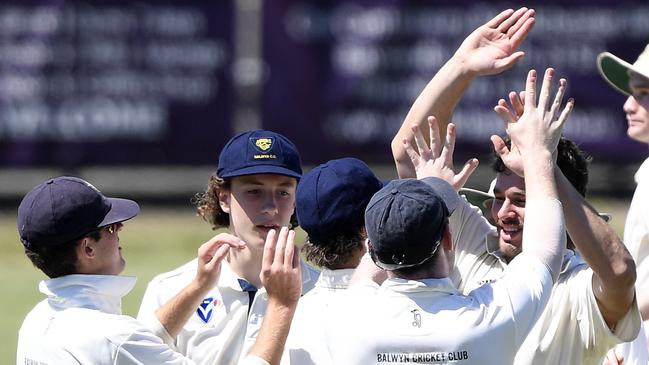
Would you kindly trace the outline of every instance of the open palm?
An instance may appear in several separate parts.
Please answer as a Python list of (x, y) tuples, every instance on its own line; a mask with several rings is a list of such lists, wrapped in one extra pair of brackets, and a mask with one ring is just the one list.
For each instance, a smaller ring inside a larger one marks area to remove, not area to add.
[(489, 75), (499, 73), (511, 67), (524, 56), (524, 52), (517, 50), (531, 30), (534, 24), (534, 9), (521, 8), (515, 11), (511, 9), (504, 11), (482, 26), (478, 28), (466, 38), (455, 54), (470, 70), (480, 75)]

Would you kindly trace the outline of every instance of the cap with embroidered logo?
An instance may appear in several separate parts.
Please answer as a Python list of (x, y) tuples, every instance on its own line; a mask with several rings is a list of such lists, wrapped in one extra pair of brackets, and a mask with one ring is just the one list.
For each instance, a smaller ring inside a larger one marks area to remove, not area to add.
[(55, 245), (65, 243), (80, 238), (98, 228), (127, 220), (136, 216), (139, 212), (139, 205), (132, 200), (106, 197), (98, 190), (88, 182), (80, 178), (63, 176), (48, 180), (40, 184), (27, 193), (22, 200), (18, 209), (17, 226), (20, 238), (24, 246), (28, 248), (34, 245)]
[(299, 224), (307, 233), (312, 243), (317, 244), (318, 239), (341, 233), (350, 227), (355, 228), (364, 225), (364, 215), (365, 209), (371, 198), (384, 185), (363, 161), (353, 158), (342, 158), (329, 161), (316, 167), (304, 175), (297, 186), (296, 197), (296, 211)]
[(258, 174), (274, 174), (300, 178), (302, 174), (300, 157), (296, 147), (291, 141), (282, 135), (274, 132), (263, 130), (255, 130), (238, 134), (231, 138), (220, 153), (217, 175), (222, 178), (229, 178), (238, 176)]
[(372, 197), (365, 213), (366, 228), (370, 243), (370, 253), (376, 265), (386, 270), (392, 270), (419, 265), (434, 255), (440, 244), (451, 212), (455, 209), (459, 201), (459, 197), (453, 187), (443, 180), (435, 178), (426, 178), (422, 180), (408, 179), (391, 181)]

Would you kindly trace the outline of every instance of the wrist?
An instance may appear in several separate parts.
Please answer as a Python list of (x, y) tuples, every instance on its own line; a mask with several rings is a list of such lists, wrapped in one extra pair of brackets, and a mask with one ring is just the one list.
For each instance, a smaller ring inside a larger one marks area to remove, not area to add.
[(470, 81), (476, 78), (480, 74), (476, 71), (471, 69), (469, 65), (468, 60), (463, 56), (456, 53), (451, 58), (445, 65), (459, 78), (465, 79)]

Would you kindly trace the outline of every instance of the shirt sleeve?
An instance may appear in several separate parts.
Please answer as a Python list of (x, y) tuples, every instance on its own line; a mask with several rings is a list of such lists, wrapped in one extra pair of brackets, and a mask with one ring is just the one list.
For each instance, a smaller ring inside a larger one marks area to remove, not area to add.
[(503, 315), (505, 320), (512, 320), (514, 328), (512, 342), (516, 348), (519, 348), (543, 312), (548, 302), (553, 286), (552, 276), (547, 266), (536, 258), (523, 252), (516, 257), (507, 267), (502, 278), (492, 283), (483, 286), (472, 291), (470, 295), (483, 302), (492, 300), (496, 303), (498, 308), (504, 308)]
[(164, 343), (157, 335), (142, 326), (141, 328), (135, 328), (131, 334), (121, 343), (115, 344), (116, 348), (115, 359), (114, 364), (119, 365), (152, 364), (179, 365), (196, 365), (193, 361), (172, 349)]
[(156, 335), (168, 346), (175, 350), (175, 338), (171, 336), (160, 322), (154, 312), (162, 305), (159, 299), (158, 288), (155, 279), (149, 283), (143, 297), (137, 317), (138, 320)]
[(454, 249), (457, 255), (462, 253), (479, 254), (486, 251), (485, 239), (488, 234), (492, 232), (494, 228), (486, 219), (479, 208), (469, 204), (465, 197), (461, 195), (460, 202), (450, 217), (449, 222), (449, 226)]
[(267, 361), (257, 356), (249, 354), (240, 362), (239, 361), (239, 365), (269, 365), (271, 364)]
[(605, 351), (618, 343), (631, 341), (637, 337), (641, 326), (641, 318), (635, 297), (630, 309), (621, 320), (620, 318), (613, 331), (609, 328), (600, 311), (593, 289), (592, 281), (593, 271), (589, 269), (581, 272), (571, 280), (571, 284), (570, 291), (574, 296), (572, 300), (577, 310), (577, 317), (580, 329), (581, 339), (585, 348), (591, 348), (596, 347)]

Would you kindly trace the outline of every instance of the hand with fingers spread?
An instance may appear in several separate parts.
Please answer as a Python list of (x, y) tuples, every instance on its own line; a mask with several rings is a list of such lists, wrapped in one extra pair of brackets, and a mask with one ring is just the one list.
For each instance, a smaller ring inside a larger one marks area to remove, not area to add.
[[(508, 149), (500, 137), (492, 136), (492, 141), (497, 152), (506, 164), (518, 158), (512, 151), (516, 149), (532, 153), (543, 150), (554, 152), (560, 138), (564, 123), (568, 118), (574, 106), (574, 100), (570, 99), (562, 110), (561, 105), (567, 83), (565, 79), (560, 80), (559, 87), (552, 103), (550, 105), (550, 90), (554, 72), (553, 68), (548, 68), (545, 73), (537, 105), (536, 88), (536, 70), (531, 70), (528, 74), (525, 93), (522, 98), (514, 93), (509, 94), (513, 111), (508, 108), (502, 98), (494, 109), (505, 123), (505, 128), (512, 141), (513, 149)], [(519, 170), (516, 165), (512, 163), (514, 170)]]
[(478, 166), (478, 160), (474, 158), (468, 161), (460, 172), (456, 174), (454, 170), (453, 157), (456, 135), (456, 127), (452, 123), (447, 126), (447, 131), (445, 141), (441, 141), (438, 125), (435, 117), (431, 116), (428, 118), (430, 141), (430, 145), (427, 144), (422, 133), (417, 125), (411, 126), (417, 148), (416, 151), (408, 139), (403, 139), (404, 147), (416, 171), (417, 178), (420, 179), (427, 177), (437, 177), (446, 181), (450, 184), (457, 190), (463, 187), (469, 177)]
[(265, 243), (262, 267), (260, 278), (269, 296), (269, 300), (276, 299), (282, 304), (288, 306), (295, 306), (301, 294), (301, 268), (300, 264), (299, 253), (294, 244), (295, 232), (285, 227), (283, 227), (278, 234), (274, 229), (269, 232)]
[(535, 11), (524, 7), (515, 11), (511, 9), (505, 10), (488, 22), (477, 29), (468, 36), (453, 56), (465, 65), (469, 71), (481, 75), (497, 74), (511, 67), (524, 56), (524, 52), (516, 51), (530, 32), (535, 22)]

